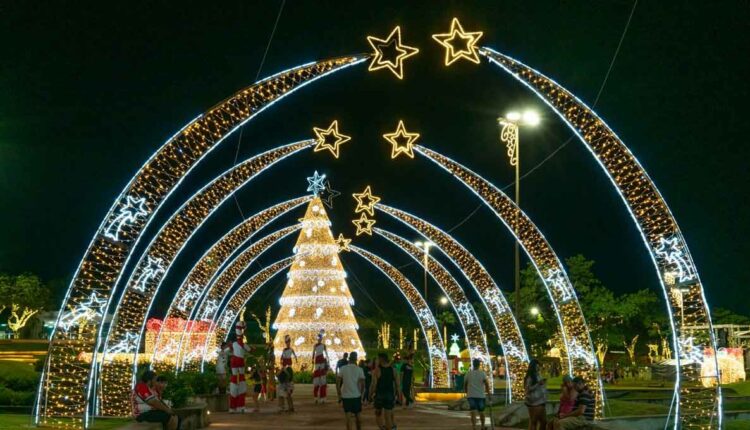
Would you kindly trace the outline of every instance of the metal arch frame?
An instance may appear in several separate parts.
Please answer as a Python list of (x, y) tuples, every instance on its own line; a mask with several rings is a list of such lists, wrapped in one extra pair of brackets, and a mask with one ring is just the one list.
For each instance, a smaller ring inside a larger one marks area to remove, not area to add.
[[(97, 380), (101, 387), (101, 406), (108, 415), (127, 413), (127, 389), (122, 380), (108, 383), (109, 379), (123, 379), (123, 364), (108, 360), (109, 345), (127, 339), (128, 333), (137, 335), (136, 345), (140, 344), (148, 313), (163, 281), (175, 260), (196, 232), (205, 222), (233, 193), (279, 161), (313, 145), (315, 140), (306, 140), (280, 146), (252, 157), (229, 169), (196, 192), (165, 222), (146, 248), (132, 272), (125, 289), (113, 310), (113, 316), (105, 337), (104, 347)], [(134, 379), (137, 368), (137, 347), (133, 352), (133, 371), (130, 376)], [(152, 268), (154, 263), (158, 262), (158, 270)], [(111, 398), (115, 404), (104, 403)]]
[[(233, 288), (238, 279), (256, 259), (272, 246), (301, 228), (301, 224), (294, 224), (275, 231), (259, 239), (236, 256), (210, 284), (205, 295), (196, 307), (198, 310), (197, 315), (205, 315), (204, 320), (213, 321), (217, 314), (226, 304), (226, 296)], [(218, 306), (210, 313), (206, 311), (209, 298), (218, 299)], [(184, 342), (180, 341), (177, 353), (178, 358), (184, 357), (183, 350)], [(199, 353), (201, 358), (205, 356), (208, 345), (208, 338)], [(180, 359), (177, 363), (177, 371), (182, 370), (187, 363)], [(193, 331), (184, 331), (183, 338), (192, 335)]]
[[(101, 339), (102, 322), (127, 263), (143, 232), (163, 203), (198, 162), (229, 135), (274, 103), (317, 79), (350, 66), (364, 62), (369, 56), (361, 55), (310, 63), (280, 72), (245, 88), (187, 124), (161, 146), (136, 173), (117, 198), (99, 226), (76, 270), (66, 293), (50, 337), (50, 345), (34, 407), (34, 423), (39, 424), (41, 417), (68, 417), (76, 420), (80, 415), (83, 428), (88, 427), (90, 415), (90, 399), (94, 380), (91, 376), (95, 370)], [(122, 214), (128, 203), (127, 198), (135, 190), (148, 192), (149, 201), (145, 202), (147, 196), (137, 196), (151, 208), (138, 219), (137, 215), (125, 226), (124, 239), (115, 238), (116, 246), (110, 246), (110, 240), (104, 237), (108, 224)], [(84, 306), (90, 292), (93, 298), (102, 293), (104, 305), (98, 307), (95, 313), (81, 319), (87, 324), (95, 325), (97, 334), (80, 332), (72, 338), (60, 321), (67, 311), (72, 312)], [(80, 372), (72, 374), (63, 370), (69, 364), (67, 360), (86, 350), (89, 343), (94, 344), (92, 360), (88, 373)], [(155, 186), (147, 190), (141, 180), (149, 181), (152, 168), (163, 169), (170, 159), (178, 162), (183, 169), (179, 174), (151, 180)], [(49, 404), (50, 389), (60, 381), (60, 389), (66, 389), (76, 397), (63, 406)], [(104, 257), (108, 265), (107, 271), (98, 270), (97, 265)], [(64, 380), (59, 376), (65, 372)]]
[[(425, 339), (428, 350), (428, 357), (430, 361), (430, 380), (433, 388), (449, 388), (448, 374), (449, 370), (445, 342), (440, 333), (439, 326), (428, 305), (417, 289), (402, 272), (382, 258), (373, 253), (353, 245), (349, 245), (349, 249), (367, 261), (376, 268), (392, 282), (402, 294), (416, 315)], [(440, 360), (439, 375), (435, 374), (436, 360)], [(432, 329), (436, 337), (437, 343), (427, 333)]]
[[(639, 162), (615, 132), (589, 107), (572, 93), (549, 77), (517, 60), (484, 46), (478, 52), (528, 88), (555, 112), (575, 134), (593, 156), (610, 180), (622, 199), (641, 236), (656, 270), (666, 300), (677, 364), (675, 395), (679, 400), (675, 412), (674, 428), (678, 429), (680, 425), (702, 425), (695, 420), (707, 419), (709, 426), (713, 428), (715, 418), (717, 427), (721, 429), (723, 417), (721, 385), (719, 379), (717, 349), (710, 313), (698, 272), (678, 224), (666, 202), (653, 181)], [(681, 365), (681, 361), (692, 359), (697, 351), (702, 356), (704, 347), (712, 348), (716, 372), (715, 391), (710, 412), (705, 404), (691, 407), (693, 413), (682, 416), (681, 409), (693, 403), (689, 397), (693, 393), (698, 394), (698, 403), (703, 400), (701, 394), (707, 390), (681, 386), (681, 379), (686, 379), (693, 383), (700, 382), (702, 376)], [(694, 345), (694, 337), (683, 332), (682, 322), (673, 316), (683, 310), (693, 313), (697, 324), (706, 326), (702, 338), (709, 340), (707, 345)], [(668, 279), (675, 276), (674, 271), (683, 269), (692, 275), (675, 282)], [(625, 187), (637, 181), (640, 186), (639, 200)], [(673, 252), (660, 255), (659, 248), (664, 246), (665, 242), (670, 244)], [(689, 294), (686, 299), (680, 290), (679, 300), (672, 294), (674, 289), (686, 289)], [(621, 157), (615, 165), (613, 152), (617, 152)], [(704, 415), (694, 414), (698, 409)]]
[[(426, 270), (448, 298), (457, 316), (468, 341), (469, 354), (471, 359), (477, 358), (491, 368), (490, 354), (485, 339), (485, 333), (471, 303), (466, 297), (461, 286), (447, 269), (433, 257), (428, 256)], [(406, 253), (424, 269), (424, 262), (420, 250), (414, 244), (400, 236), (376, 226), (373, 231)], [(491, 390), (494, 386), (492, 379), (488, 380)]]
[[(312, 196), (304, 196), (285, 201), (269, 207), (244, 220), (210, 246), (208, 250), (203, 254), (180, 285), (169, 306), (165, 318), (184, 318), (189, 321), (199, 314), (198, 307), (213, 281), (226, 262), (238, 249), (242, 247), (269, 223), (310, 200)], [(164, 328), (163, 325), (157, 336), (151, 362), (155, 363), (161, 348), (161, 333)], [(265, 219), (267, 211), (278, 212), (277, 217)]]
[[(521, 209), (506, 195), (489, 181), (452, 159), (419, 145), (415, 145), (413, 149), (454, 176), (477, 196), (487, 206), (492, 210), (519, 243), (537, 271), (546, 289), (559, 324), (568, 359), (569, 373), (582, 376), (591, 384), (596, 386), (596, 415), (601, 417), (604, 400), (604, 392), (599, 372), (598, 364), (587, 326), (573, 287), (561, 262), (541, 231)], [(503, 212), (514, 215), (506, 217)], [(514, 226), (516, 219), (520, 226)], [(472, 185), (470, 179), (477, 183)]]
[(378, 203), (375, 208), (403, 223), (431, 241), (458, 268), (474, 289), (491, 318), (500, 343), (503, 348), (504, 358), (512, 384), (508, 384), (508, 400), (521, 400), (524, 396), (523, 381), (525, 369), (529, 360), (528, 355), (519, 326), (500, 288), (478, 259), (453, 237), (436, 226), (414, 215), (393, 207)]

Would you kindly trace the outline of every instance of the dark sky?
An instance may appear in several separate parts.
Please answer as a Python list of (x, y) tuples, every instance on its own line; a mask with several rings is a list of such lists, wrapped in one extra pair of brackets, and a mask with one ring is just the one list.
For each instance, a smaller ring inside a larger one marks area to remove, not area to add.
[[(513, 174), (497, 138), (496, 116), (516, 107), (535, 107), (543, 114), (543, 126), (522, 132), (522, 165), (525, 171), (538, 164), (569, 138), (570, 132), (540, 101), (496, 67), (460, 62), (449, 68), (442, 67), (442, 50), (429, 35), (447, 30), (452, 16), (458, 16), (467, 30), (484, 30), (483, 44), (511, 55), (552, 77), (591, 105), (599, 90), (632, 7), (631, 1), (341, 2), (288, 0), (260, 76), (265, 76), (312, 60), (367, 51), (366, 34), (384, 37), (399, 23), (405, 43), (420, 47), (420, 54), (406, 61), (406, 79), (400, 82), (386, 72), (370, 73), (361, 65), (310, 85), (262, 114), (243, 129), (239, 155), (242, 160), (269, 148), (310, 137), (312, 128), (337, 119), (353, 140), (344, 146), (340, 160), (310, 151), (283, 161), (237, 194), (246, 214), (305, 192), (306, 178), (316, 169), (328, 173), (335, 188), (343, 192), (331, 214), (335, 231), (351, 235), (352, 194), (370, 183), (385, 203), (410, 211), (448, 230), (474, 211), (480, 201), (425, 159), (389, 161), (389, 148), (379, 135), (393, 130), (398, 119), (422, 134), (421, 143), (458, 160), (502, 187), (512, 182)], [(4, 0), (0, 10), (0, 270), (15, 273), (31, 270), (47, 279), (69, 279), (107, 209), (137, 169), (173, 133), (198, 114), (254, 81), (281, 2), (250, 2), (15, 2)], [(684, 233), (702, 277), (710, 304), (750, 314), (747, 298), (750, 224), (747, 84), (750, 68), (747, 52), (750, 10), (747, 2), (671, 2), (641, 1), (596, 109), (637, 156), (667, 200)], [(597, 261), (596, 272), (605, 284), (619, 292), (658, 287), (654, 270), (634, 225), (608, 179), (581, 143), (574, 140), (522, 182), (523, 206), (562, 258), (581, 253)], [(478, 256), (506, 291), (512, 286), (512, 239), (490, 211), (483, 207), (453, 234)], [(198, 232), (167, 278), (160, 305), (207, 247), (242, 219), (229, 201)], [(239, 136), (235, 133), (199, 165), (156, 217), (162, 221), (194, 191), (232, 165)], [(344, 257), (361, 316), (374, 312), (373, 300), (383, 307), (395, 290), (354, 255)], [(356, 241), (399, 265), (409, 262), (406, 255), (375, 237)], [(265, 265), (290, 253), (292, 241), (260, 258)], [(414, 234), (379, 215), (379, 224), (414, 239)], [(279, 279), (258, 297), (266, 299), (279, 295)], [(413, 265), (405, 270), (418, 283), (420, 274)], [(275, 224), (277, 228), (293, 221), (301, 212)]]

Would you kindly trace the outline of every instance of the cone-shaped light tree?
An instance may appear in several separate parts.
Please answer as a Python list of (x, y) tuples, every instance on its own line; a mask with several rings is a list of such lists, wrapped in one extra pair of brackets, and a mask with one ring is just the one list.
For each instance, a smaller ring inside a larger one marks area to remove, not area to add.
[(284, 347), (285, 336), (289, 335), (294, 350), (300, 361), (292, 366), (297, 370), (303, 365), (310, 369), (312, 353), (318, 334), (323, 330), (324, 334), (323, 341), (327, 347), (331, 368), (335, 367), (336, 361), (346, 352), (357, 351), (359, 357), (364, 358), (365, 354), (357, 332), (358, 326), (351, 307), (355, 303), (346, 282), (346, 274), (339, 259), (339, 248), (330, 229), (331, 224), (320, 198), (315, 197), (308, 205), (304, 218), (300, 220), (302, 228), (294, 249), (295, 258), (287, 276), (287, 284), (280, 300), (281, 307), (273, 325), (277, 332), (274, 339), (274, 349), (278, 363)]

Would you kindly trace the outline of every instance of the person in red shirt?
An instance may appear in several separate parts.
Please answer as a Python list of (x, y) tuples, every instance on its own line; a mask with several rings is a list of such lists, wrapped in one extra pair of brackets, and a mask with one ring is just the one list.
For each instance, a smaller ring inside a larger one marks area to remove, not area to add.
[(160, 399), (155, 389), (156, 379), (156, 373), (150, 370), (146, 370), (142, 375), (140, 381), (135, 386), (131, 397), (133, 408), (133, 414), (137, 422), (160, 422), (165, 430), (179, 430), (179, 419), (175, 412)]

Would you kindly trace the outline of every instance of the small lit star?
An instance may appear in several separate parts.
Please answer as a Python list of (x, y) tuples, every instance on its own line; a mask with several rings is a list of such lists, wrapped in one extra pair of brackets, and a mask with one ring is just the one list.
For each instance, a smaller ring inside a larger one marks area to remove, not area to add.
[(458, 342), (459, 338), (460, 339), (459, 335), (454, 333), (455, 334), (451, 335), (451, 340), (454, 342)]
[(446, 48), (445, 65), (448, 66), (459, 59), (464, 58), (479, 65), (480, 61), (476, 44), (483, 34), (483, 32), (465, 32), (457, 18), (453, 18), (450, 31), (447, 33), (431, 35), (433, 39)]
[(349, 252), (350, 251), (350, 247), (349, 246), (352, 240), (344, 237), (343, 234), (339, 234), (339, 235), (336, 240), (336, 244), (338, 245), (339, 249), (339, 251), (345, 251)]
[(368, 68), (369, 72), (385, 68), (389, 69), (392, 73), (400, 79), (403, 79), (403, 61), (419, 52), (418, 48), (408, 46), (401, 44), (401, 38), (400, 27), (396, 26), (386, 39), (380, 39), (369, 35), (367, 39), (374, 52), (374, 56)]
[(362, 213), (359, 219), (351, 221), (357, 227), (356, 234), (358, 236), (362, 234), (372, 235), (372, 228), (376, 222), (374, 219), (369, 219), (365, 213)]
[(308, 184), (309, 184), (306, 190), (311, 192), (315, 195), (318, 195), (321, 191), (325, 189), (325, 183), (324, 183), (326, 176), (325, 174), (319, 175), (317, 171), (315, 171), (313, 176), (307, 178)]
[(411, 158), (414, 158), (413, 147), (414, 142), (420, 137), (420, 133), (410, 133), (406, 131), (405, 126), (402, 120), (400, 120), (396, 130), (392, 133), (383, 134), (383, 136), (392, 146), (391, 158), (394, 159), (401, 154), (404, 154)]
[(328, 150), (333, 154), (335, 158), (339, 158), (339, 146), (352, 139), (350, 138), (352, 137), (339, 133), (337, 120), (334, 120), (329, 127), (325, 129), (314, 127), (313, 130), (316, 136), (316, 145), (313, 150), (316, 152), (324, 150)]
[(362, 193), (356, 193), (352, 194), (354, 198), (357, 202), (357, 206), (354, 213), (365, 212), (371, 216), (374, 216), (374, 206), (381, 200), (380, 197), (374, 196), (371, 191), (371, 187), (368, 185)]
[(333, 200), (335, 198), (342, 194), (330, 186), (330, 182), (326, 180), (324, 185), (325, 185), (319, 196), (321, 200), (328, 208), (332, 208)]

